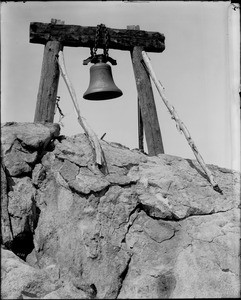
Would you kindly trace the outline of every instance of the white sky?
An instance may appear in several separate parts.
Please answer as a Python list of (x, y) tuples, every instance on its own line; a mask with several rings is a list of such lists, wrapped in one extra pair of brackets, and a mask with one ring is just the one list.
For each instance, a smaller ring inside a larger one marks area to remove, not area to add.
[[(235, 89), (239, 89), (239, 72), (230, 66), (230, 43), (235, 39), (234, 50), (235, 64), (239, 65), (238, 57), (239, 35), (230, 32), (230, 17), (237, 28), (239, 21), (237, 17), (239, 10), (233, 11), (229, 2), (174, 2), (163, 1), (132, 3), (118, 1), (92, 2), (74, 1), (54, 1), (52, 2), (15, 2), (1, 3), (1, 121), (32, 122), (34, 118), (44, 47), (43, 45), (29, 43), (29, 22), (40, 22), (49, 23), (52, 18), (64, 20), (66, 24), (93, 26), (103, 23), (108, 27), (124, 29), (129, 25), (140, 25), (140, 29), (148, 31), (156, 31), (164, 34), (166, 49), (161, 53), (148, 53), (155, 72), (165, 88), (166, 97), (175, 108), (181, 119), (188, 128), (195, 143), (205, 162), (223, 167), (239, 169), (239, 136), (239, 123), (233, 123), (234, 117), (230, 115), (233, 109), (239, 121), (239, 107), (233, 93), (233, 84)], [(85, 66), (81, 63), (89, 56), (89, 49), (65, 47), (64, 54), (67, 71), (77, 94), (82, 114), (99, 137), (106, 133), (105, 140), (118, 142), (131, 148), (138, 148), (137, 111), (137, 93), (133, 70), (129, 52), (110, 49), (108, 54), (117, 61), (117, 66), (111, 66), (115, 83), (123, 92), (123, 96), (112, 100), (98, 102), (85, 100), (82, 97), (89, 84), (89, 69), (91, 65)], [(195, 158), (184, 136), (176, 130), (175, 122), (171, 118), (154, 85), (153, 86), (154, 93), (165, 153), (191, 159)], [(67, 88), (62, 78), (60, 78), (58, 94), (61, 98), (60, 106), (65, 116), (61, 133), (70, 136), (84, 131), (78, 123)], [(55, 122), (59, 122), (59, 115), (56, 114)], [(103, 53), (101, 49), (97, 53)], [(234, 108), (230, 106), (234, 102)]]

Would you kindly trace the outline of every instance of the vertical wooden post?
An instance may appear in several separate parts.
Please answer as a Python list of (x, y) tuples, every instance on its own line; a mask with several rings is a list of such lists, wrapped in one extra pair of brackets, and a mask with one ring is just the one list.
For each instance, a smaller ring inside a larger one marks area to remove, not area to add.
[(56, 56), (62, 48), (61, 42), (55, 41), (48, 41), (45, 46), (40, 81), (38, 93), (37, 97), (37, 101), (35, 113), (34, 122), (49, 122), (53, 123), (54, 119), (55, 105), (56, 103), (57, 91), (59, 79), (59, 68), (58, 64), (56, 60)]
[(143, 122), (141, 114), (141, 110), (139, 101), (140, 101), (138, 96), (137, 102), (138, 100), (138, 143), (139, 149), (143, 152), (144, 152), (143, 137)]
[[(138, 119), (138, 147), (143, 153), (144, 151), (144, 147), (143, 140), (144, 142), (143, 129), (143, 122), (141, 114), (141, 110), (139, 100), (140, 102), (139, 97), (137, 97), (137, 101)], [(128, 25), (127, 28), (129, 30), (140, 30), (140, 26), (138, 25)]]
[[(55, 108), (56, 102), (58, 85), (59, 81), (59, 67), (56, 58), (60, 50), (63, 50), (63, 47), (61, 43), (57, 41), (48, 41), (45, 46), (44, 51), (40, 81), (35, 112), (34, 122), (48, 122), (53, 123), (54, 119)], [(64, 24), (64, 21), (57, 19), (51, 19), (51, 24)]]
[(136, 82), (141, 113), (142, 118), (144, 127), (147, 145), (149, 155), (154, 156), (159, 154), (164, 153), (164, 150), (161, 133), (157, 115), (151, 83), (149, 76), (145, 68), (142, 63), (142, 53), (143, 47), (135, 46), (131, 52), (131, 56)]

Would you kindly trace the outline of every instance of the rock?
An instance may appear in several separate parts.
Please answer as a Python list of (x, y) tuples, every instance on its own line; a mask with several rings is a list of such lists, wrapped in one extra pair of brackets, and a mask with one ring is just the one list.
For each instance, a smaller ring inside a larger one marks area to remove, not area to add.
[[(14, 237), (20, 236), (20, 241), (24, 240), (23, 234), (31, 233), (27, 240), (33, 242), (26, 253), (26, 262), (18, 259), (16, 270), (11, 269), (11, 276), (4, 280), (4, 298), (9, 299), (13, 294), (23, 298), (40, 297), (44, 299), (71, 299), (76, 298), (123, 299), (198, 298), (232, 298), (239, 297), (240, 287), (239, 253), (240, 219), (239, 211), (240, 195), (240, 174), (231, 170), (221, 168), (212, 165), (208, 166), (222, 190), (222, 194), (213, 189), (199, 165), (196, 161), (164, 154), (153, 157), (148, 156), (115, 143), (101, 142), (108, 168), (109, 174), (104, 174), (93, 168), (93, 152), (87, 138), (83, 133), (72, 137), (58, 137), (45, 152), (37, 149), (38, 160), (30, 162), (31, 172), (27, 173), (19, 168), (18, 178), (10, 177), (6, 166), (6, 182), (3, 196), (5, 225), (7, 229), (7, 216), (8, 214)], [(24, 277), (27, 283), (32, 275), (35, 283), (26, 284), (21, 281), (11, 292), (9, 286), (13, 285), (19, 275), (18, 268), (23, 268)], [(5, 229), (3, 242), (10, 239)], [(8, 155), (15, 151), (13, 147), (8, 150)]]
[(81, 135), (76, 135), (71, 138), (70, 137), (66, 137), (61, 140), (61, 142), (56, 141), (55, 144), (55, 153), (56, 157), (62, 160), (67, 160), (81, 167), (87, 166), (92, 163), (93, 163), (93, 151), (89, 142), (88, 139), (85, 134), (79, 134)]
[(90, 298), (86, 293), (81, 290), (79, 290), (69, 283), (67, 283), (62, 287), (52, 292), (45, 295), (42, 299), (92, 299), (94, 298)]
[(40, 184), (41, 183), (42, 183), (46, 176), (46, 172), (45, 167), (41, 164), (36, 164), (33, 170), (32, 177), (32, 182), (35, 186), (39, 186)]
[(2, 150), (3, 162), (8, 171), (11, 176), (18, 176), (24, 173), (29, 173), (32, 169), (31, 165), (35, 163), (39, 154), (47, 145), (51, 139), (59, 135), (60, 128), (58, 124), (45, 124), (45, 125), (38, 123), (21, 123), (9, 122), (1, 126), (2, 136), (1, 140), (2, 144)]
[(44, 270), (39, 270), (29, 266), (10, 251), (6, 250), (2, 250), (1, 255), (2, 278), (1, 281), (1, 298), (6, 299), (22, 299), (22, 292), (39, 298), (52, 291), (56, 288), (56, 285), (51, 282), (47, 272)]
[(81, 298), (88, 299), (89, 294), (80, 289), (75, 287), (74, 284), (67, 280), (64, 281), (59, 279), (59, 269), (54, 265), (49, 265), (48, 267), (41, 269), (33, 268), (20, 259), (10, 251), (6, 250), (2, 250), (1, 254), (2, 258), (2, 268), (1, 295), (3, 299), (83, 299)]
[(70, 187), (76, 191), (84, 194), (88, 194), (92, 191), (96, 192), (102, 190), (107, 187), (110, 183), (105, 179), (103, 175), (102, 176), (98, 176), (91, 172), (88, 168), (84, 167), (80, 168), (75, 165), (67, 160), (65, 160), (60, 170), (60, 175), (63, 177)]
[(106, 159), (109, 172), (111, 173), (114, 166), (114, 168), (118, 167), (125, 168), (128, 170), (132, 167), (139, 164), (140, 162), (144, 162), (148, 161), (146, 155), (132, 151), (130, 151), (127, 147), (119, 146), (119, 144), (113, 143), (109, 143), (105, 141), (101, 140), (101, 145), (105, 154)]
[(131, 183), (135, 182), (135, 180), (129, 178), (128, 176), (116, 174), (109, 174), (106, 176), (106, 180), (110, 182), (112, 184), (116, 184), (122, 186), (127, 185)]
[(1, 242), (2, 244), (6, 244), (12, 241), (13, 237), (12, 231), (11, 230), (11, 226), (9, 213), (8, 208), (8, 184), (6, 174), (4, 170), (2, 163), (1, 166)]
[(8, 193), (9, 202), (8, 205), (8, 211), (9, 211), (12, 230), (13, 236), (17, 236), (18, 234), (22, 232), (26, 229), (27, 230), (33, 231), (34, 225), (35, 217), (32, 212), (33, 201), (35, 196), (35, 189), (32, 184), (30, 177), (24, 177), (20, 179), (15, 177), (13, 180), (14, 181), (13, 190)]

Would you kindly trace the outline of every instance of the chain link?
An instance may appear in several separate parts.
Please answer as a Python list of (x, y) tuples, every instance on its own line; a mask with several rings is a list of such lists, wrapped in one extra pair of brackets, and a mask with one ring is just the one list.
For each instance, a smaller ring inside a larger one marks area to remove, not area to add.
[(93, 51), (93, 55), (96, 56), (96, 54), (98, 47), (98, 43), (100, 35), (100, 32), (101, 24), (96, 26), (98, 27), (97, 28), (95, 38), (95, 42)]
[(94, 48), (91, 48), (90, 51), (91, 56), (95, 57), (97, 52), (99, 42), (102, 29), (104, 29), (104, 45), (103, 49), (104, 53), (103, 53), (107, 58), (108, 56), (109, 47), (108, 49), (109, 41), (109, 34), (108, 30), (104, 24), (99, 24), (101, 25), (97, 25)]
[(104, 48), (104, 54), (107, 58), (108, 56), (108, 55), (109, 47), (108, 49), (109, 43), (109, 32), (107, 28), (105, 28), (105, 33)]

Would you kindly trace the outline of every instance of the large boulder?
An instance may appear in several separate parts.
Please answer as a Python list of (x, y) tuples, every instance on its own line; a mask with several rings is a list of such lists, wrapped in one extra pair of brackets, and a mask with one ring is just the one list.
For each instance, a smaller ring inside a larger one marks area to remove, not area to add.
[(1, 146), (2, 156), (3, 162), (8, 171), (11, 176), (18, 176), (27, 173), (31, 172), (32, 168), (38, 159), (39, 155), (48, 144), (50, 140), (59, 135), (60, 129), (58, 124), (45, 123), (47, 124), (33, 123), (23, 123), (9, 122), (1, 126), (1, 131), (2, 135), (1, 140)]
[[(42, 137), (46, 145), (35, 148), (39, 158), (31, 163), (31, 172), (21, 171), (13, 172), (11, 164), (4, 164), (4, 172), (7, 184), (3, 194), (6, 208), (2, 211), (5, 221), (2, 232), (6, 235), (2, 241), (3, 245), (23, 259), (24, 272), (41, 272), (35, 285), (43, 285), (46, 289), (33, 291), (26, 289), (23, 284), (16, 288), (16, 295), (22, 295), (23, 299), (33, 293), (36, 297), (45, 299), (86, 298), (114, 299), (119, 298), (214, 298), (238, 297), (240, 289), (239, 276), (239, 234), (240, 173), (212, 165), (208, 165), (223, 193), (215, 191), (196, 161), (163, 154), (152, 158), (136, 150), (131, 150), (116, 143), (101, 141), (109, 173), (105, 174), (93, 167), (94, 156), (92, 147), (84, 133), (71, 137), (58, 136), (57, 131), (48, 138)], [(17, 280), (13, 268), (11, 277), (5, 277), (2, 282), (5, 299), (12, 298), (8, 286)], [(15, 239), (25, 232), (31, 232), (27, 240), (28, 249), (21, 249), (20, 243), (14, 243)], [(21, 136), (20, 131), (22, 124), (15, 124), (9, 136)], [(24, 162), (28, 161), (33, 153), (33, 148), (25, 147)], [(47, 270), (53, 274), (58, 274), (56, 282), (46, 277)], [(35, 128), (37, 124), (29, 124), (28, 141), (31, 140), (31, 127)], [(15, 147), (8, 147), (8, 155), (15, 151)], [(22, 140), (26, 140), (22, 132)], [(10, 239), (13, 243), (6, 243)]]
[[(29, 251), (33, 244), (32, 239), (32, 235), (34, 231), (38, 216), (36, 212), (37, 208), (35, 204), (35, 196), (36, 190), (33, 184), (32, 176), (32, 172), (36, 164), (41, 158), (50, 142), (60, 134), (60, 126), (57, 124), (45, 123), (47, 124), (33, 123), (23, 123), (9, 122), (1, 125), (1, 181), (2, 187), (1, 191), (2, 217), (1, 222), (2, 226), (1, 237), (2, 243), (7, 245), (24, 258), (27, 254), (23, 252)], [(20, 249), (24, 241), (24, 249)]]
[(59, 276), (59, 268), (55, 265), (50, 265), (45, 268), (39, 269), (40, 268), (35, 268), (26, 263), (9, 250), (1, 250), (1, 266), (2, 270), (1, 275), (1, 298), (5, 299), (73, 299), (80, 298), (88, 299), (89, 295), (81, 290), (78, 290), (74, 285), (69, 282), (63, 282)]

